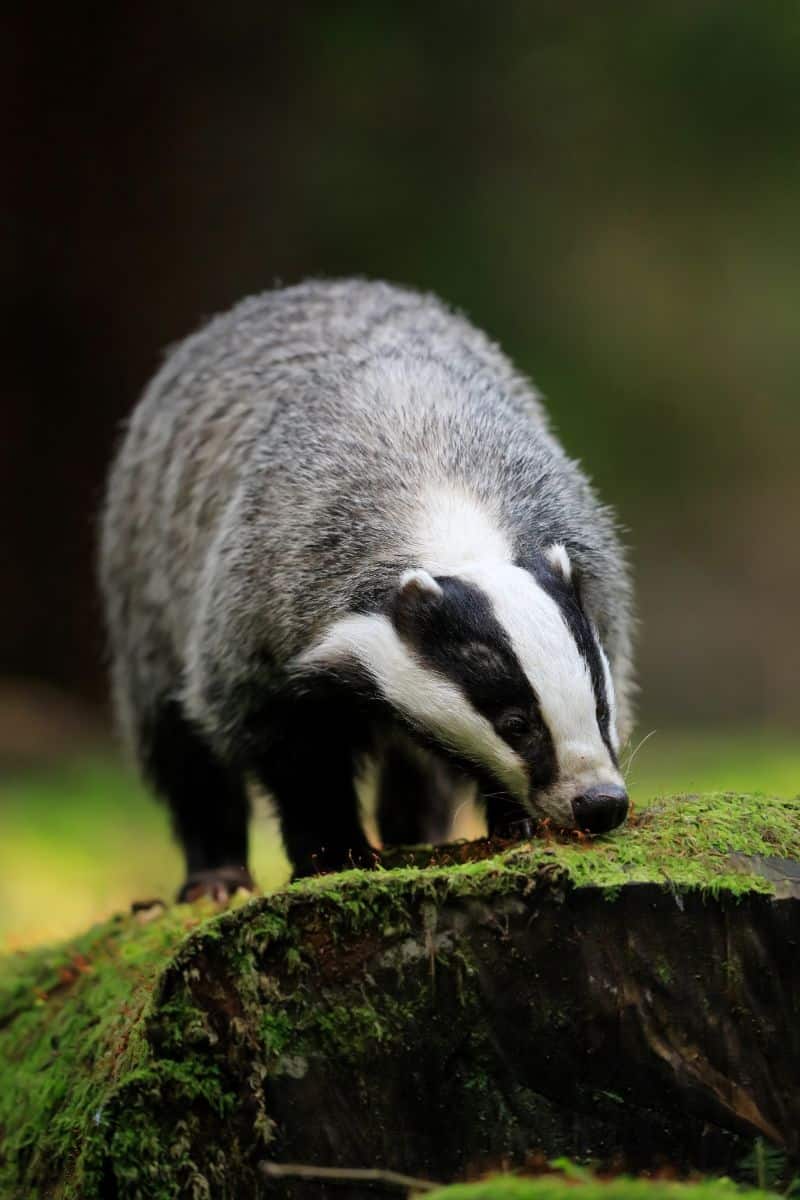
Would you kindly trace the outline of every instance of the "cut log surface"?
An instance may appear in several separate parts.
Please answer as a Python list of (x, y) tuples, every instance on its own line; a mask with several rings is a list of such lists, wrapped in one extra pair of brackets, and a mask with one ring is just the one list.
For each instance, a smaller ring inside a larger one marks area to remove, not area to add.
[(444, 1183), (538, 1156), (569, 1155), (641, 1170), (660, 1164), (732, 1172), (758, 1137), (791, 1157), (800, 1151), (800, 802), (720, 794), (660, 800), (613, 835), (589, 841), (545, 838), (503, 847), (481, 843), (394, 853), (393, 868), (320, 876), (266, 897), (236, 901), (224, 912), (203, 903), (163, 910), (157, 905), (97, 926), (70, 944), (7, 958), (0, 972), (0, 1196), (56, 1200), (357, 1196), (375, 1195), (374, 1182), (323, 1182), (270, 1173), (267, 1163), (370, 1169)]

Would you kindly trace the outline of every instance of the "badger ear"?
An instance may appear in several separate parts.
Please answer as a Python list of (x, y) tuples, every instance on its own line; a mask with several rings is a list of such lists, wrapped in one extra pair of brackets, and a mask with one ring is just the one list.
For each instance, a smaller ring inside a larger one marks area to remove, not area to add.
[(573, 583), (573, 567), (568, 553), (563, 543), (553, 543), (543, 551), (546, 560), (554, 571), (568, 584)]
[(400, 576), (398, 598), (402, 597), (407, 602), (412, 602), (416, 600), (438, 600), (442, 595), (442, 588), (433, 576), (422, 568), (408, 569)]
[(441, 586), (431, 574), (423, 569), (414, 569), (407, 570), (401, 575), (397, 592), (394, 599), (393, 614), (395, 624), (400, 632), (410, 632), (416, 618), (437, 606), (443, 594)]

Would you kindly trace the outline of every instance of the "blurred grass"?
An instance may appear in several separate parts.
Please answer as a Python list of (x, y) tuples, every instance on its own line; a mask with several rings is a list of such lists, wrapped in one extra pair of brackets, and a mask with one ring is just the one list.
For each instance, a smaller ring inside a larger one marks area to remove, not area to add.
[[(712, 730), (685, 732), (656, 729), (640, 747), (626, 773), (630, 792), (636, 804), (661, 795), (687, 792), (738, 791), (793, 797), (800, 794), (800, 739), (790, 734), (776, 731), (742, 730), (737, 732)], [(623, 751), (622, 764), (625, 770), (627, 755)]]
[[(171, 838), (167, 814), (128, 773), (112, 760), (95, 760), (10, 776), (0, 781), (0, 948), (9, 949), (64, 937), (115, 911), (127, 909), (133, 899), (171, 898), (181, 880), (181, 857)], [(629, 786), (636, 805), (662, 794), (735, 790), (793, 797), (800, 792), (800, 742), (778, 732), (656, 732), (642, 744), (628, 771)], [(259, 884), (265, 891), (281, 884), (289, 874), (273, 818), (263, 800), (257, 802), (252, 834), (252, 865)]]
[[(0, 781), (0, 950), (64, 937), (116, 911), (128, 909), (132, 901), (154, 897), (172, 899), (182, 879), (182, 857), (172, 838), (167, 810), (151, 797), (139, 781), (113, 760), (97, 759), (12, 776)], [(260, 885), (266, 890), (280, 884), (289, 874), (274, 822), (263, 801), (257, 803), (252, 835), (252, 865)]]

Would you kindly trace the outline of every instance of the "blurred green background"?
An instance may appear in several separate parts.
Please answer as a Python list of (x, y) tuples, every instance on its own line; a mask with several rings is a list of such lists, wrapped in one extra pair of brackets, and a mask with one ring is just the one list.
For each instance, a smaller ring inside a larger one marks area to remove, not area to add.
[[(313, 274), (382, 276), (440, 292), (501, 342), (543, 390), (564, 443), (586, 466), (630, 532), (640, 611), (640, 738), (656, 729), (637, 756), (632, 776), (635, 795), (686, 788), (800, 790), (798, 455), (800, 448), (800, 7), (771, 0), (679, 0), (669, 4), (487, 3), (202, 3), (191, 7), (115, 5), (90, 12), (21, 10), (5, 18), (6, 223), (1, 300), (8, 345), (4, 358), (0, 491), (0, 935), (14, 944), (62, 933), (141, 894), (173, 892), (181, 872), (163, 814), (125, 773), (109, 747), (100, 617), (92, 573), (95, 518), (118, 425), (169, 344), (244, 294)], [(269, 823), (261, 820), (256, 864), (266, 885), (283, 871)]]

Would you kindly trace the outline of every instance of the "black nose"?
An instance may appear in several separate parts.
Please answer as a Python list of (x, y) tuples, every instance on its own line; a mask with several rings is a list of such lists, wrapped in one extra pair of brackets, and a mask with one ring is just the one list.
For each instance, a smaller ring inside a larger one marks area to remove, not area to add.
[(594, 786), (574, 799), (572, 804), (575, 820), (579, 829), (592, 834), (601, 834), (615, 828), (624, 821), (628, 810), (628, 797), (624, 788), (613, 784)]

